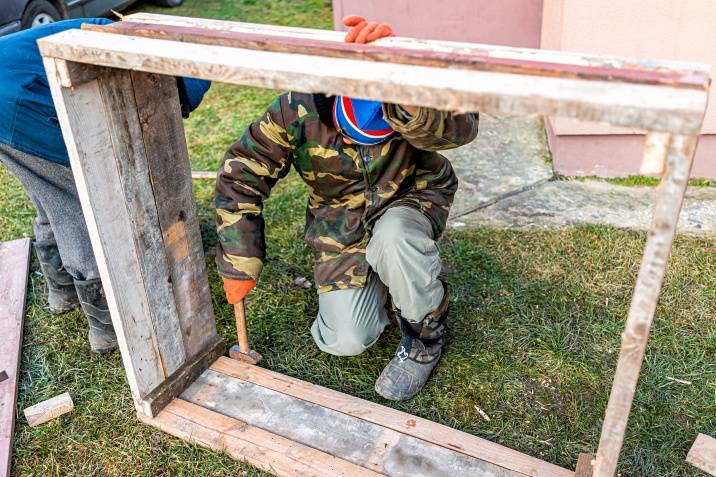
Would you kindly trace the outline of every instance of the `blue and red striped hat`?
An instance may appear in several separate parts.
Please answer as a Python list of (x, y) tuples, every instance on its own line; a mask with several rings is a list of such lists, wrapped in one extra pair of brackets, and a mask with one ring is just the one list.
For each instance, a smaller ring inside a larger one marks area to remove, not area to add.
[(333, 118), (335, 127), (340, 133), (361, 145), (372, 145), (380, 143), (392, 136), (395, 132), (383, 117), (382, 102), (350, 98), (343, 96), (336, 96), (333, 108)]

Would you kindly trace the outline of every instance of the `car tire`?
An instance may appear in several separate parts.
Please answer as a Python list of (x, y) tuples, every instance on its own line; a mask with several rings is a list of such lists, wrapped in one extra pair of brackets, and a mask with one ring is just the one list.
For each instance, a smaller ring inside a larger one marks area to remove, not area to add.
[(58, 21), (62, 19), (61, 13), (52, 4), (45, 0), (32, 0), (26, 8), (21, 20), (21, 25), (22, 29), (30, 28)]
[(185, 0), (153, 0), (153, 3), (157, 5), (172, 8), (180, 6), (183, 2)]

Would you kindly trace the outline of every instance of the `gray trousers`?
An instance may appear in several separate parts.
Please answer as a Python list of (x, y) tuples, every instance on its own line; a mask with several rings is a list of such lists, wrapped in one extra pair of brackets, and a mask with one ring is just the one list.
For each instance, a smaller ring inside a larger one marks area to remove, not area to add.
[(372, 269), (364, 288), (330, 291), (319, 295), (319, 311), (310, 331), (317, 345), (322, 351), (339, 356), (358, 355), (375, 342), (389, 322), (386, 307), (388, 292), (404, 318), (412, 322), (419, 322), (440, 305), (444, 295), (444, 289), (438, 277), (441, 271), (441, 262), (429, 219), (415, 208), (402, 206), (389, 209), (375, 224), (372, 237), (367, 248), (366, 258)]
[(34, 232), (36, 241), (49, 246), (55, 242), (65, 269), (75, 280), (91, 280), (99, 278), (99, 274), (77, 192), (73, 175), (70, 168), (24, 153), (4, 144), (0, 144), (0, 161), (20, 182), (36, 208), (36, 217), (34, 223)]

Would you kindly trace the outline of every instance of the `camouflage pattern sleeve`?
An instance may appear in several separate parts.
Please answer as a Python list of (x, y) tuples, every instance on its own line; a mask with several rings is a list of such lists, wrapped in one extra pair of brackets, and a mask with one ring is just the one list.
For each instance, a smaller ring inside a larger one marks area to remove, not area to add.
[(391, 127), (416, 148), (427, 151), (436, 151), (455, 148), (470, 142), (477, 136), (478, 126), (478, 114), (457, 114), (424, 107), (419, 108), (418, 114), (411, 118), (400, 113), (402, 108), (394, 104), (383, 104), (384, 116)]
[(218, 174), (215, 192), (215, 204), (217, 215), (217, 266), (221, 277), (233, 279), (257, 279), (262, 271), (265, 255), (264, 221), (262, 215), (263, 200), (268, 197), (273, 186), (290, 171), (293, 147), (284, 119), (284, 113), (287, 103), (286, 95), (282, 95), (273, 102), (263, 116), (247, 128), (243, 135), (227, 152)]

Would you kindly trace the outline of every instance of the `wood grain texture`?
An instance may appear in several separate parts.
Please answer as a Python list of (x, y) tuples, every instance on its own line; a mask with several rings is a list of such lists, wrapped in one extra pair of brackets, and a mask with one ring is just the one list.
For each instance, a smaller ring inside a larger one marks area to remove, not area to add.
[(527, 75), (456, 68), (442, 68), (319, 56), (264, 51), (145, 38), (83, 30), (71, 30), (39, 40), (42, 55), (86, 63), (179, 76), (188, 76), (252, 86), (345, 95), (388, 102), (430, 107), (460, 112), (480, 111), (484, 113), (562, 116), (652, 130), (696, 133), (700, 130), (706, 105), (707, 90), (668, 86)]
[[(414, 50), (422, 52), (484, 57), (486, 61), (492, 61), (499, 65), (509, 61), (523, 65), (537, 64), (541, 65), (550, 64), (559, 69), (567, 70), (571, 67), (611, 68), (613, 74), (623, 74), (631, 72), (646, 72), (666, 74), (676, 74), (683, 76), (686, 83), (698, 82), (702, 84), (707, 83), (709, 66), (705, 64), (658, 60), (629, 58), (538, 49), (517, 48), (498, 45), (484, 45), (462, 42), (435, 40), (423, 40), (401, 37), (388, 37), (369, 44), (368, 48), (375, 46), (400, 50)], [(202, 18), (180, 17), (140, 12), (124, 17), (125, 23), (141, 23), (147, 25), (167, 27), (168, 26), (200, 29), (214, 33), (223, 33), (267, 35), (274, 39), (278, 37), (300, 40), (328, 42), (345, 45), (344, 38), (345, 32), (284, 26), (246, 23)], [(366, 45), (354, 45), (350, 47), (362, 52)]]
[(211, 366), (211, 370), (285, 394), (362, 420), (436, 445), (469, 456), (527, 475), (537, 477), (572, 477), (573, 472), (469, 434), (396, 410), (255, 366), (222, 357)]
[(716, 476), (716, 439), (704, 434), (699, 434), (696, 439), (689, 452), (686, 459), (688, 463), (713, 476)]
[[(130, 241), (123, 241), (124, 237), (107, 234), (106, 240), (112, 241), (111, 249), (128, 248), (135, 257), (138, 267), (138, 274), (122, 276), (123, 288), (136, 287), (144, 296), (144, 301), (158, 349), (158, 356), (166, 378), (186, 363), (187, 356), (177, 308), (175, 303), (172, 278), (159, 222), (159, 214), (153, 191), (143, 133), (136, 101), (132, 77), (130, 71), (106, 69), (98, 75), (99, 88), (104, 107), (113, 153), (106, 162), (114, 161), (117, 174), (102, 174), (93, 179), (105, 186), (109, 182), (117, 182), (120, 194), (108, 197), (116, 206), (125, 205), (130, 219), (126, 225)], [(113, 209), (98, 213), (113, 214)], [(105, 191), (97, 189), (97, 193), (110, 195)], [(103, 227), (103, 219), (98, 224)]]
[(139, 418), (145, 423), (177, 437), (193, 442), (213, 450), (223, 452), (237, 460), (245, 460), (255, 467), (281, 477), (377, 477), (381, 475), (372, 471), (266, 431), (246, 423), (176, 398), (156, 417), (152, 419), (139, 413)]
[(16, 401), (18, 388), (23, 326), (30, 258), (30, 238), (0, 243), (0, 338), (0, 366), (6, 374), (6, 380), (0, 380), (0, 477), (6, 477), (10, 475), (11, 464), (12, 442), (14, 430)]
[(698, 137), (670, 136), (668, 146), (662, 152), (668, 151), (666, 174), (656, 192), (657, 197), (650, 229), (621, 343), (620, 353), (603, 425), (594, 467), (594, 477), (612, 477), (615, 473), (627, 423), (642, 364), (653, 319), (669, 257), (684, 196), (687, 186)]
[(180, 397), (185, 400), (230, 417), (385, 475), (396, 477), (413, 477), (417, 475), (429, 475), (433, 477), (450, 477), (456, 475), (476, 475), (496, 477), (524, 477), (524, 474), (467, 455), (328, 408), (209, 369), (201, 375)]
[(579, 456), (576, 468), (574, 477), (593, 477), (593, 461), (595, 457), (593, 454), (587, 453), (581, 453)]
[(175, 77), (135, 72), (130, 73), (147, 161), (150, 182), (166, 259), (170, 281), (187, 359), (204, 352), (205, 348), (218, 340), (195, 199), (191, 181), (191, 172), (177, 86)]
[(57, 77), (62, 87), (73, 87), (92, 80), (96, 79), (97, 70), (94, 66), (80, 63), (59, 60), (55, 61)]
[(64, 393), (29, 407), (24, 410), (25, 417), (30, 427), (35, 427), (70, 412), (74, 409), (74, 404), (69, 392)]

